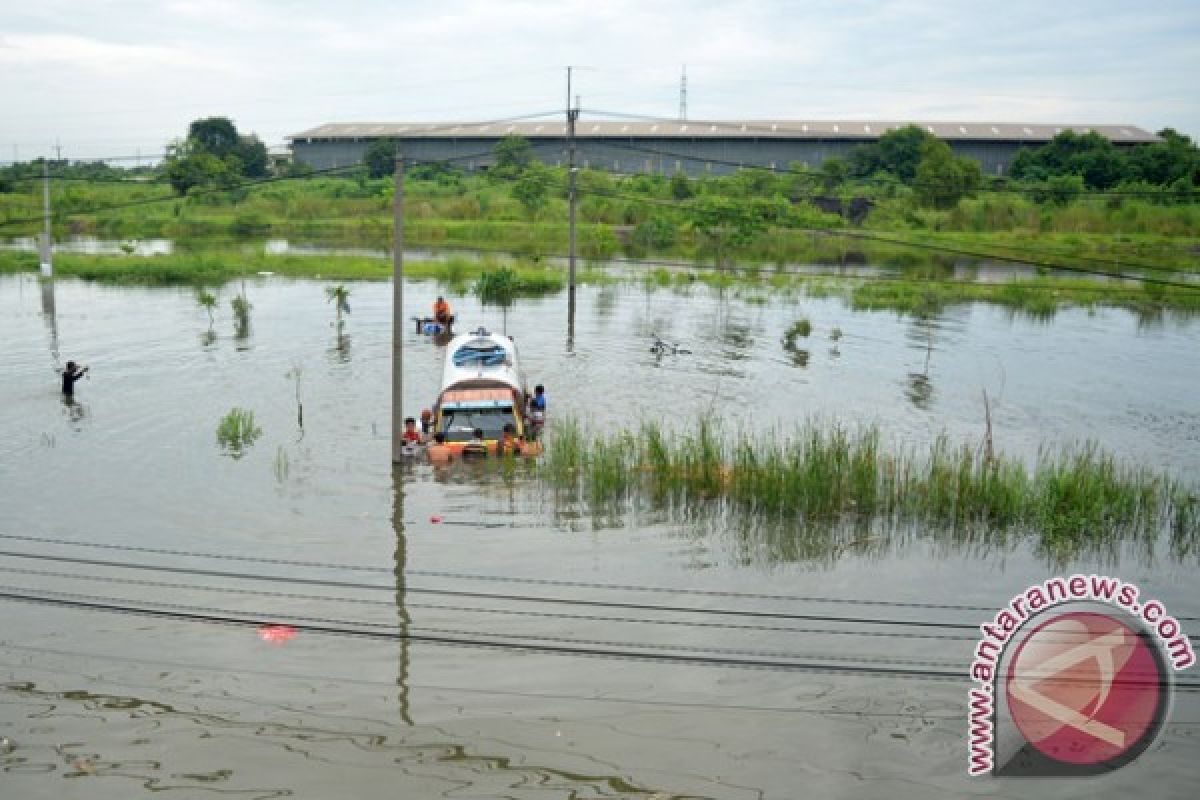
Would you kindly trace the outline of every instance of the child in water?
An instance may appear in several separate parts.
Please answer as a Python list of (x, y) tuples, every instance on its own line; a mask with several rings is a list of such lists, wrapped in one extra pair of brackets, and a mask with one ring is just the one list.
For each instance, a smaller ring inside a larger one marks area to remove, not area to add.
[(403, 441), (406, 446), (414, 446), (422, 443), (422, 435), (416, 428), (416, 420), (412, 417), (407, 417), (404, 421), (404, 431), (402, 435)]

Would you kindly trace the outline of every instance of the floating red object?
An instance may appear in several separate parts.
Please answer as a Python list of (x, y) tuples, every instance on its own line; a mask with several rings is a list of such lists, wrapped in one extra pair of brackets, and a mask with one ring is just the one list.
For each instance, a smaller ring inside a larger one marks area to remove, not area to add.
[(261, 640), (276, 644), (283, 644), (296, 636), (297, 630), (291, 626), (283, 625), (263, 625), (258, 630), (258, 635)]
[(434, 524), (438, 524), (443, 521), (443, 517), (438, 515), (434, 515), (430, 517), (430, 522)]

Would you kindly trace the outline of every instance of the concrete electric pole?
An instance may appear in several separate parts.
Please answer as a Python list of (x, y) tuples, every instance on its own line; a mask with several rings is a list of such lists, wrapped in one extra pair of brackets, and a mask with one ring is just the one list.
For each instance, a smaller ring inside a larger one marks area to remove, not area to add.
[(572, 67), (567, 66), (567, 110), (568, 170), (568, 193), (569, 209), (568, 298), (570, 307), (574, 306), (576, 287), (576, 217), (577, 213), (575, 128), (579, 112), (577, 105), (573, 110), (571, 103), (571, 89)]
[(396, 145), (394, 177), (395, 185), (393, 209), (394, 215), (393, 259), (392, 398), (391, 417), (391, 457), (393, 464), (402, 461), (403, 441), (403, 314), (404, 174), (401, 146)]
[(51, 227), (50, 204), (50, 187), (49, 180), (48, 159), (43, 159), (43, 205), (44, 229), (41, 238), (39, 250), (40, 254), (40, 271), (42, 276), (48, 278), (53, 276)]

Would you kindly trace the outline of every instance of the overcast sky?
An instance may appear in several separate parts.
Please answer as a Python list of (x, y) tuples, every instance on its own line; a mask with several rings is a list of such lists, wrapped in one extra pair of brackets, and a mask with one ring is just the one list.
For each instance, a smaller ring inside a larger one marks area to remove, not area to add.
[(680, 73), (686, 63), (690, 119), (892, 119), (1134, 124), (1153, 131), (1169, 125), (1197, 137), (1200, 128), (1200, 1), (1119, 2), (1115, 0), (841, 0), (709, 2), (705, 0), (456, 0), (339, 2), (242, 0), (0, 0), (0, 161), (51, 154), (58, 140), (66, 157), (82, 158), (158, 153), (197, 116), (226, 115), (275, 146), (287, 135), (325, 122), (499, 119), (560, 110), (565, 102), (565, 64), (581, 65), (575, 82), (584, 109), (677, 117)]

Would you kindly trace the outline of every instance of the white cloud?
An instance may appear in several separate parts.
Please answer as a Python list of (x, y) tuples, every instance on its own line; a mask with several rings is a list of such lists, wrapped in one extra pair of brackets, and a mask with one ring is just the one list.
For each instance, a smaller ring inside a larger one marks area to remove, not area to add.
[(135, 140), (158, 147), (199, 115), (226, 114), (270, 141), (324, 121), (494, 118), (563, 106), (565, 64), (583, 65), (575, 83), (586, 107), (670, 116), (677, 112), (680, 66), (688, 64), (690, 114), (695, 118), (750, 117), (962, 118), (982, 120), (1123, 122), (1200, 133), (1200, 100), (1191, 84), (1200, 67), (1200, 4), (1171, 0), (1134, 8), (1118, 0), (1007, 0), (1003, 5), (932, 0), (580, 0), (496, 2), (492, 0), (364, 0), (338, 4), (313, 0), (112, 0), (87, 4), (46, 0), (7, 10), (0, 48), (1, 155), (14, 143)]
[(211, 62), (184, 48), (156, 45), (119, 43), (69, 34), (48, 34), (30, 33), (0, 35), (0, 63), (13, 67), (40, 67), (48, 65), (62, 65), (82, 69), (116, 72), (135, 72), (148, 69), (208, 67)]

